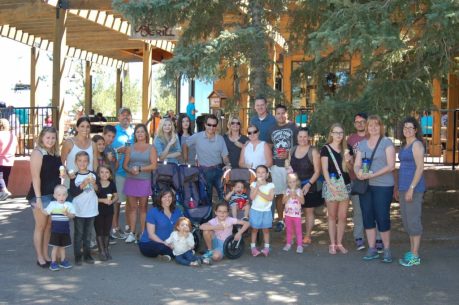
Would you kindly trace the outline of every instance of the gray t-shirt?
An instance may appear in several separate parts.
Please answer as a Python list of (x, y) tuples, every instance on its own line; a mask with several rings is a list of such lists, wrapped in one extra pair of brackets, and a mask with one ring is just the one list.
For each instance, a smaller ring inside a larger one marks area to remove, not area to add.
[(222, 158), (228, 155), (228, 151), (224, 140), (222, 136), (217, 134), (212, 138), (208, 138), (206, 132), (202, 131), (193, 135), (186, 139), (186, 144), (190, 147), (194, 147), (196, 151), (199, 165), (208, 167), (222, 164)]
[[(388, 165), (387, 160), (386, 153), (386, 149), (393, 146), (393, 142), (387, 137), (383, 137), (378, 147), (373, 159), (370, 170), (373, 172), (377, 172), (382, 168)], [(369, 180), (369, 185), (376, 186), (394, 186), (394, 177), (392, 172), (373, 178)], [(361, 153), (362, 158), (371, 158), (373, 151), (368, 146), (368, 140), (366, 139), (358, 143), (358, 149)]]
[(288, 153), (293, 147), (293, 146), (297, 145), (297, 141), (298, 127), (293, 123), (289, 123), (282, 126), (275, 125), (270, 131), (271, 136), (268, 143), (272, 144), (273, 154), (273, 164), (280, 167), (285, 167), (285, 159), (278, 159), (278, 149), (285, 149)]

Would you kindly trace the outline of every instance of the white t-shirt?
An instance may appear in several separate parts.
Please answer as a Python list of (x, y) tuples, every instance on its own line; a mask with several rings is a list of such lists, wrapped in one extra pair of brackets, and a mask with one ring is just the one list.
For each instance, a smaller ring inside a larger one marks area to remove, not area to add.
[[(99, 214), (98, 209), (98, 198), (96, 193), (90, 184), (82, 193), (77, 196), (73, 198), (73, 203), (75, 207), (76, 215), (77, 217), (88, 218), (97, 216)], [(86, 174), (76, 173), (75, 184), (78, 188), (89, 175), (95, 175), (90, 172)]]
[[(252, 202), (251, 208), (257, 211), (265, 212), (266, 211), (270, 211), (271, 209), (272, 201), (267, 200), (258, 195), (257, 195), (253, 201)], [(260, 187), (260, 190), (263, 194), (268, 195), (271, 189), (274, 189), (274, 184), (272, 183), (268, 183)], [(256, 182), (252, 182), (251, 187), (256, 187)]]
[(177, 231), (173, 231), (168, 239), (164, 241), (168, 244), (172, 244), (173, 246), (173, 254), (176, 256), (183, 254), (188, 251), (193, 249), (195, 245), (194, 239), (192, 233), (188, 233), (187, 237), (180, 236)]

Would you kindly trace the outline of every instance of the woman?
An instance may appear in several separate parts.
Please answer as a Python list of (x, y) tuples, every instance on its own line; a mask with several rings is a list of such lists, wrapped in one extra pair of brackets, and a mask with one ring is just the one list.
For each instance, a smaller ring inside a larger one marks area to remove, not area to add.
[(174, 125), (171, 119), (165, 118), (160, 121), (157, 133), (157, 135), (154, 139), (154, 147), (155, 147), (160, 161), (166, 161), (172, 163), (179, 163), (178, 159), (181, 155), (182, 150), (175, 129)]
[(310, 145), (309, 131), (307, 127), (305, 127), (300, 129), (297, 136), (298, 146), (293, 147), (290, 152), (286, 167), (290, 166), (292, 170), (297, 174), (301, 182), (302, 189), (304, 196), (304, 202), (303, 209), (306, 219), (305, 228), (306, 226), (306, 233), (303, 239), (303, 244), (311, 244), (311, 234), (315, 219), (314, 210), (317, 207), (323, 204), (323, 200), (321, 196), (321, 189), (319, 190), (317, 186), (317, 181), (320, 175), (320, 155), (317, 149)]
[(230, 116), (227, 127), (228, 127), (228, 131), (223, 137), (225, 141), (228, 150), (230, 163), (232, 168), (239, 168), (239, 162), (240, 158), (241, 150), (244, 145), (248, 140), (247, 136), (241, 135), (241, 123), (238, 117)]
[(126, 223), (129, 228), (125, 242), (130, 244), (136, 240), (135, 232), (136, 228), (137, 210), (139, 210), (140, 218), (140, 228), (145, 229), (145, 220), (147, 209), (148, 197), (152, 194), (151, 187), (151, 172), (155, 170), (157, 166), (157, 155), (156, 150), (153, 146), (149, 144), (149, 136), (146, 125), (142, 124), (137, 124), (134, 129), (134, 144), (127, 149), (123, 164), (123, 168), (127, 174), (124, 186), (124, 192), (127, 198), (126, 207)]
[(423, 174), (424, 168), (424, 146), (422, 142), (422, 131), (417, 120), (412, 117), (408, 117), (403, 122), (402, 146), (399, 152), (400, 165), (398, 179), (398, 191), (396, 188), (395, 195), (399, 200), (402, 219), (404, 227), (410, 238), (410, 249), (399, 262), (403, 266), (409, 267), (420, 264), (419, 249), (422, 231), (422, 225), (421, 220), (423, 196), (425, 191), (425, 183)]
[(42, 212), (49, 204), (53, 199), (54, 188), (61, 183), (59, 167), (63, 164), (59, 155), (59, 147), (57, 141), (57, 132), (55, 128), (51, 127), (44, 127), (38, 137), (37, 144), (32, 153), (30, 159), (30, 166), (32, 181), (30, 189), (26, 198), (32, 207), (35, 224), (33, 239), (37, 258), (37, 265), (43, 268), (48, 268), (51, 260), (48, 251), (48, 247), (51, 231), (51, 222), (50, 217), (46, 215)]
[(89, 170), (94, 171), (97, 169), (98, 151), (95, 143), (91, 141), (90, 136), (90, 132), (91, 126), (90, 121), (88, 117), (85, 116), (78, 119), (76, 123), (76, 135), (66, 140), (63, 144), (61, 154), (61, 159), (63, 164), (65, 164), (68, 171), (72, 170), (76, 172), (77, 170), (75, 163), (75, 158), (76, 154), (80, 151), (85, 151), (88, 153), (90, 161), (88, 168)]
[(250, 125), (248, 128), (248, 135), (249, 141), (242, 148), (239, 160), (239, 167), (244, 168), (256, 169), (259, 165), (263, 165), (269, 168), (272, 166), (273, 161), (272, 154), (272, 150), (266, 142), (259, 140), (259, 129), (254, 125)]
[[(392, 201), (394, 186), (395, 152), (394, 146), (391, 140), (384, 136), (385, 129), (380, 117), (376, 115), (368, 116), (366, 127), (367, 138), (359, 143), (357, 154), (355, 159), (354, 170), (358, 179), (363, 180), (368, 179), (369, 184), (366, 193), (359, 196), (364, 226), (369, 247), (367, 254), (362, 258), (365, 260), (372, 260), (380, 257), (375, 247), (376, 233), (375, 227), (377, 226), (384, 244), (383, 262), (388, 263), (392, 262), (392, 257), (390, 249), (390, 205)], [(362, 159), (371, 158), (373, 151), (374, 155), (368, 172), (362, 168)]]
[(341, 124), (336, 123), (331, 126), (328, 138), (327, 144), (322, 148), (320, 152), (323, 175), (326, 181), (323, 188), (323, 196), (326, 202), (328, 215), (328, 227), (330, 242), (329, 249), (329, 253), (334, 255), (339, 251), (344, 254), (348, 252), (342, 244), (346, 223), (348, 206), (350, 197), (350, 185), (351, 181), (348, 173), (351, 159), (350, 150), (344, 136), (344, 129)]
[(164, 241), (170, 236), (174, 229), (174, 225), (181, 216), (183, 216), (181, 211), (176, 206), (174, 193), (170, 190), (163, 190), (160, 194), (155, 207), (149, 210), (146, 220), (146, 226), (139, 242), (139, 247), (140, 251), (144, 256), (151, 257), (159, 257), (165, 260), (170, 261), (173, 256), (172, 249)]
[(0, 193), (0, 200), (5, 200), (12, 195), (11, 194), (8, 189), (8, 183), (11, 170), (14, 164), (16, 150), (18, 142), (17, 138), (13, 131), (11, 130), (9, 120), (2, 118), (4, 119), (0, 119), (0, 174), (1, 172), (3, 177), (4, 183), (3, 188)]
[(182, 154), (181, 159), (182, 163), (188, 163), (194, 165), (196, 160), (196, 151), (194, 146), (190, 147), (186, 147), (186, 139), (190, 137), (193, 133), (190, 117), (186, 114), (180, 114), (177, 125), (177, 132), (181, 148), (182, 148)]

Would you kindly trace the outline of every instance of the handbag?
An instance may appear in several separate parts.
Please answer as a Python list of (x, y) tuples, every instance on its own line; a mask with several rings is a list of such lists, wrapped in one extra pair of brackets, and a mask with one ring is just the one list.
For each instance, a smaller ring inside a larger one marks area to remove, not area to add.
[(338, 190), (337, 194), (333, 194), (329, 188), (327, 183), (324, 183), (322, 191), (323, 198), (327, 201), (342, 201), (348, 199), (349, 199), (350, 187), (350, 185), (346, 185), (341, 171), (333, 154), (329, 146), (327, 144), (326, 147), (328, 150), (339, 176), (335, 185), (333, 186)]
[[(357, 179), (353, 181), (351, 189), (351, 194), (354, 195), (358, 195), (365, 194), (368, 188), (369, 183), (368, 179), (363, 180)], [(371, 157), (369, 161), (369, 170), (371, 167), (371, 165), (376, 151), (382, 138), (383, 137), (379, 137), (379, 138), (375, 147), (375, 148), (372, 153)]]

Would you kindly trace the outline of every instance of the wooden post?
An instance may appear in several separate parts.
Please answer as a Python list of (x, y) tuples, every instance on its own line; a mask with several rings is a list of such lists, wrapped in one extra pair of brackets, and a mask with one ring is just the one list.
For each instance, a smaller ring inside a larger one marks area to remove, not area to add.
[(39, 52), (35, 47), (31, 47), (31, 53), (30, 76), (30, 107), (32, 108), (30, 112), (29, 122), (29, 128), (28, 133), (34, 137), (37, 125), (36, 118), (37, 120), (37, 114), (35, 109), (33, 109), (36, 105), (36, 94), (39, 80), (36, 74), (36, 68), (39, 56)]
[(84, 85), (85, 89), (85, 102), (84, 111), (86, 115), (89, 115), (90, 111), (92, 108), (92, 85), (91, 68), (92, 64), (88, 61), (86, 61), (85, 66), (85, 81)]
[(151, 90), (151, 86), (152, 68), (151, 70), (152, 62), (152, 46), (145, 43), (143, 50), (143, 64), (142, 87), (142, 111), (141, 115), (142, 119), (142, 122), (146, 122), (148, 118), (150, 105)]
[[(433, 111), (432, 115), (433, 119), (433, 123), (432, 138), (429, 149), (430, 156), (435, 157), (440, 157), (442, 153), (442, 148), (440, 135), (441, 129), (441, 115), (440, 111)], [(434, 79), (432, 84), (433, 88), (433, 104), (438, 110), (441, 109), (441, 84), (439, 79)]]
[[(454, 113), (454, 109), (459, 108), (459, 78), (453, 73), (448, 74), (448, 88), (447, 107), (449, 111), (448, 113), (447, 130), (447, 141), (445, 155), (445, 161), (449, 163), (453, 161), (453, 141), (457, 141), (458, 132), (456, 130), (456, 138), (454, 138), (454, 119), (455, 121)], [(457, 150), (458, 148), (456, 144), (456, 163), (459, 160)]]
[(117, 68), (116, 73), (116, 103), (115, 116), (117, 115), (119, 110), (122, 106), (122, 85), (123, 85), (121, 77), (122, 71), (122, 69), (121, 68)]
[(63, 96), (61, 96), (61, 89), (62, 73), (64, 69), (65, 61), (66, 37), (66, 33), (67, 11), (64, 9), (56, 8), (56, 14), (53, 47), (53, 70), (52, 93), (52, 106), (57, 108), (57, 112), (53, 116), (53, 123), (58, 130), (58, 143), (62, 143), (64, 131), (64, 121), (62, 115), (64, 107), (64, 103)]

